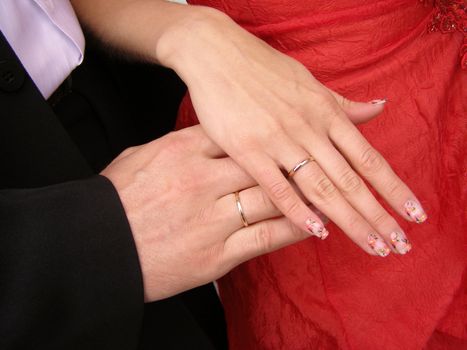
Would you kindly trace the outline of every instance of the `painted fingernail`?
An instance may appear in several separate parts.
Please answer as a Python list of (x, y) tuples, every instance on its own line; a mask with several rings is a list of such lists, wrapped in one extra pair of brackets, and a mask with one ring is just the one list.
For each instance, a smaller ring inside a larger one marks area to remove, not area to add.
[(381, 105), (386, 103), (387, 101), (387, 99), (377, 99), (367, 102), (374, 105)]
[(371, 232), (368, 236), (368, 243), (371, 248), (380, 256), (382, 257), (386, 257), (390, 253), (390, 249), (383, 240), (383, 239)]
[(411, 244), (408, 240), (405, 234), (401, 232), (392, 232), (390, 236), (391, 241), (392, 245), (396, 251), (403, 255), (407, 253), (412, 249), (412, 245)]
[(406, 212), (410, 219), (411, 219), (417, 223), (422, 223), (427, 220), (427, 216), (421, 205), (418, 201), (412, 200), (408, 200), (404, 205)]
[(306, 226), (309, 232), (323, 240), (327, 238), (329, 234), (329, 231), (320, 223), (309, 218), (306, 222)]

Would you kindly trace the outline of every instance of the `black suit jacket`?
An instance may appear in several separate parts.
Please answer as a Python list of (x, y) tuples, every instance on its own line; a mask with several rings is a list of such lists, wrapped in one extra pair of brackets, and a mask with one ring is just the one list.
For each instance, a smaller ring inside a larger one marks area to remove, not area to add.
[[(137, 254), (128, 222), (116, 191), (106, 178), (96, 175), (119, 151), (137, 140), (136, 133), (129, 132), (138, 122), (127, 123), (117, 116), (129, 112), (115, 105), (115, 99), (105, 102), (109, 95), (105, 79), (99, 78), (101, 89), (97, 89), (93, 80), (103, 67), (89, 71), (85, 64), (76, 75), (76, 91), (64, 98), (54, 109), (44, 100), (0, 32), (0, 314), (0, 349), (207, 349), (224, 347), (223, 320), (219, 316), (219, 305), (212, 301), (212, 290), (193, 293), (144, 306), (142, 278)], [(155, 132), (141, 136), (139, 142), (157, 136)], [(81, 117), (88, 114), (100, 116), (90, 121)], [(207, 307), (218, 316), (208, 320)]]

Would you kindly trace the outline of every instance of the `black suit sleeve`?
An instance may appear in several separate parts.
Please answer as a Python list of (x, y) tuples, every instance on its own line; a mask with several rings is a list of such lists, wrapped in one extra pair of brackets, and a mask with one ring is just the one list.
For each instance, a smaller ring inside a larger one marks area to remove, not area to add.
[(85, 180), (64, 183), (37, 189), (18, 189), (0, 190), (0, 349), (137, 349), (143, 314), (143, 287), (138, 257), (129, 225), (117, 193), (109, 180), (99, 175)]

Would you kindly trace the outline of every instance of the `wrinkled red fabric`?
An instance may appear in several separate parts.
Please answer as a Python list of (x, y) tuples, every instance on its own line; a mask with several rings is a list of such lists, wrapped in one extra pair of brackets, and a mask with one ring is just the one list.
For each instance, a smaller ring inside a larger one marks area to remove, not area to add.
[[(386, 258), (370, 257), (356, 246), (333, 224), (329, 224), (330, 236), (325, 242), (311, 239), (242, 264), (219, 281), (221, 297), (226, 311), (230, 349), (353, 349), (360, 350), (385, 349), (467, 349), (466, 244), (466, 192), (467, 160), (465, 87), (466, 71), (462, 70), (465, 34), (460, 30), (429, 30), (436, 21), (445, 23), (446, 19), (436, 17), (443, 5), (462, 15), (458, 7), (466, 1), (434, 1), (402, 0), (300, 0), (294, 1), (272, 0), (192, 0), (192, 4), (212, 6), (228, 14), (239, 24), (277, 49), (299, 60), (324, 84), (350, 99), (364, 101), (386, 97), (389, 101), (382, 115), (359, 128), (364, 135), (384, 156), (398, 174), (418, 196), (429, 216), (428, 221), (421, 225), (405, 222), (390, 209), (413, 243), (413, 250), (406, 256), (392, 254)], [(178, 127), (197, 124), (196, 114), (187, 95), (180, 108)], [(465, 27), (465, 16), (456, 24)]]

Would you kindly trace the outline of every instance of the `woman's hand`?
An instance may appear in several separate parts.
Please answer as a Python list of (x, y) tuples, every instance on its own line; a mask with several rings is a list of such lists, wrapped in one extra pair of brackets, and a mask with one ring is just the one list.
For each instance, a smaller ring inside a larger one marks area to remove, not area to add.
[(303, 230), (315, 230), (323, 224), (293, 189), (285, 174), (302, 161), (311, 158), (312, 160), (298, 170), (292, 178), (305, 197), (334, 222), (357, 244), (368, 253), (386, 256), (392, 245), (393, 250), (403, 254), (410, 250), (410, 244), (398, 223), (378, 202), (364, 183), (365, 178), (402, 217), (418, 222), (424, 221), (426, 216), (419, 202), (411, 191), (397, 176), (386, 161), (367, 141), (349, 119), (347, 113), (358, 108), (365, 116), (381, 113), (384, 104), (350, 103), (318, 82), (303, 65), (274, 49), (239, 27), (225, 15), (209, 10), (206, 16), (190, 21), (162, 37), (158, 44), (159, 60), (176, 71), (187, 84), (199, 120), (209, 137), (224, 150), (259, 183), (281, 212)]

